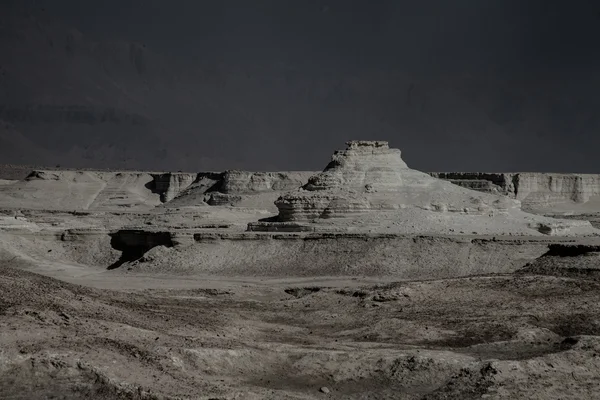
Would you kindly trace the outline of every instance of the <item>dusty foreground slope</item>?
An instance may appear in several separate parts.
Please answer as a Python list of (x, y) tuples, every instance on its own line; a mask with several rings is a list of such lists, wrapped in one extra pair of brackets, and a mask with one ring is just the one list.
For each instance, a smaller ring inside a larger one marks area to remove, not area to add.
[[(0, 327), (2, 347), (0, 354), (0, 398), (13, 399), (59, 398), (64, 399), (152, 399), (173, 398), (228, 399), (390, 399), (395, 398), (418, 399), (593, 399), (600, 393), (600, 282), (589, 278), (530, 275), (526, 272), (510, 275), (428, 281), (373, 283), (359, 280), (281, 281), (193, 281), (180, 289), (147, 289), (116, 291), (85, 288), (12, 267), (35, 267), (4, 264), (0, 269)], [(114, 280), (143, 281), (135, 275), (120, 278), (115, 270)]]

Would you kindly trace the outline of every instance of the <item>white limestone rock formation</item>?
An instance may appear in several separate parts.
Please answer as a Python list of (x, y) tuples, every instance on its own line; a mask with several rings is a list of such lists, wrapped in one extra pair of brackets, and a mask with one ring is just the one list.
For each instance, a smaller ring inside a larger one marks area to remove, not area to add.
[(429, 175), (409, 168), (402, 159), (400, 149), (390, 149), (387, 142), (379, 141), (352, 141), (347, 143), (347, 150), (336, 151), (324, 171), (310, 178), (300, 191), (287, 194), (276, 201), (280, 221), (297, 221), (323, 218), (340, 217), (377, 210), (396, 210), (407, 207), (417, 207), (426, 210), (456, 212), (470, 214), (485, 214), (503, 212), (510, 208), (519, 208), (519, 202), (505, 197), (491, 196), (473, 191), (464, 190), (448, 182), (433, 178)]
[(197, 173), (161, 173), (134, 171), (52, 170), (33, 170), (24, 180), (14, 181), (5, 185), (0, 185), (0, 208), (44, 209), (49, 210), (131, 210), (140, 211), (149, 210), (173, 199), (183, 190), (196, 180)]
[(514, 179), (516, 184), (515, 197), (522, 200), (530, 209), (549, 209), (556, 208), (560, 209), (562, 205), (566, 205), (568, 209), (587, 211), (594, 211), (598, 212), (600, 200), (600, 175), (594, 174), (569, 174), (535, 173), (518, 173)]
[(314, 172), (295, 171), (285, 172), (255, 172), (235, 170), (229, 170), (224, 172), (198, 173), (196, 179), (183, 189), (178, 185), (171, 183), (167, 186), (177, 188), (175, 197), (167, 201), (162, 207), (169, 208), (196, 207), (206, 205), (244, 208), (268, 210), (272, 212), (277, 210), (273, 203), (280, 195), (288, 191), (299, 189)]
[(199, 174), (195, 173), (173, 172), (168, 172), (164, 173), (152, 174), (154, 181), (154, 191), (160, 194), (160, 200), (164, 203), (171, 201), (198, 179)]
[(229, 170), (224, 172), (222, 182), (219, 191), (226, 194), (230, 193), (235, 194), (250, 194), (259, 192), (276, 191), (287, 191), (296, 189), (300, 187), (313, 172), (294, 171), (284, 172), (255, 172), (235, 170)]
[(227, 170), (222, 175), (222, 179), (214, 191), (207, 193), (206, 201), (209, 205), (218, 206), (230, 206), (275, 211), (274, 201), (285, 192), (298, 189), (314, 172), (295, 171), (275, 172), (255, 172), (235, 170)]
[(523, 209), (546, 213), (565, 211), (587, 213), (600, 213), (600, 174), (543, 173), (531, 172), (505, 173), (459, 172), (437, 172), (429, 174), (435, 177), (447, 180), (457, 185), (485, 192), (503, 194), (521, 201)]
[(419, 233), (442, 233), (548, 235), (592, 234), (596, 232), (588, 222), (562, 221), (521, 212), (519, 200), (500, 195), (484, 193), (464, 188), (409, 168), (402, 159), (400, 149), (390, 149), (386, 141), (349, 141), (345, 150), (336, 151), (324, 171), (311, 177), (303, 187), (279, 197), (275, 202), (278, 209), (277, 221), (265, 222), (250, 225), (249, 230), (353, 231)]
[(157, 208), (191, 208), (217, 205), (275, 210), (274, 202), (282, 193), (299, 188), (315, 172), (258, 172), (238, 171), (189, 173), (181, 172), (105, 171), (83, 170), (41, 170), (33, 170), (24, 180), (0, 181), (0, 208), (14, 208), (60, 210), (96, 210), (101, 211), (116, 210), (145, 211)]
[(352, 141), (347, 143), (348, 149), (336, 151), (332, 157), (332, 160), (323, 172), (311, 177), (304, 189), (314, 191), (341, 188), (345, 190), (372, 191), (388, 190), (394, 191), (401, 185), (402, 175), (408, 168), (402, 159), (400, 149), (390, 149), (387, 142), (381, 141)]
[(45, 170), (35, 170), (25, 179), (9, 185), (0, 185), (0, 207), (9, 209), (14, 208), (56, 210), (105, 210), (110, 209), (145, 210), (153, 208), (160, 203), (160, 195), (149, 189), (154, 179), (149, 173), (132, 171), (120, 172), (101, 171)]

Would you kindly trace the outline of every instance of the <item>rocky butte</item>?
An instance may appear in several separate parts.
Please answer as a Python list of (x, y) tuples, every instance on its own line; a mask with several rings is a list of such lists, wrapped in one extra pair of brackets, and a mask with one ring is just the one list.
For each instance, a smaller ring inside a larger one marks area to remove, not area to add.
[(592, 234), (596, 230), (586, 221), (568, 221), (533, 215), (522, 211), (520, 201), (502, 195), (473, 191), (410, 168), (402, 159), (400, 150), (391, 148), (386, 141), (349, 141), (346, 149), (334, 152), (331, 161), (322, 172), (310, 177), (307, 183), (297, 190), (284, 194), (275, 201), (278, 211), (277, 219), (249, 225), (249, 230), (324, 231), (407, 233), (461, 233), (521, 235), (571, 235)]

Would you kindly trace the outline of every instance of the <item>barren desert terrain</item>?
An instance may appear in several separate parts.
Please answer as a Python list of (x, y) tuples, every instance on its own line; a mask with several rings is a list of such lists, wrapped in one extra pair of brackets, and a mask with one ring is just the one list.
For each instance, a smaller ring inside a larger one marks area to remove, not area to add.
[(594, 176), (510, 175), (503, 187), (497, 175), (448, 177), (411, 170), (385, 142), (354, 142), (336, 153), (323, 172), (243, 172), (177, 173), (130, 171), (76, 171), (35, 169), (24, 178), (7, 173), (0, 187), (0, 398), (13, 399), (533, 399), (600, 399), (600, 236)]

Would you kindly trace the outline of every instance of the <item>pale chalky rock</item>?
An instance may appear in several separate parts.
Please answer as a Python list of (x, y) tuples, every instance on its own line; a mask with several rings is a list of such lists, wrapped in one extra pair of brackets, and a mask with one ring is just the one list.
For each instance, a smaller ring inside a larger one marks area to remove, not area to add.
[(399, 189), (402, 185), (403, 176), (409, 168), (402, 159), (400, 149), (390, 149), (387, 142), (379, 141), (370, 142), (366, 141), (352, 141), (347, 143), (347, 149), (337, 151), (332, 155), (332, 160), (323, 172), (311, 177), (304, 188), (310, 191), (336, 189), (365, 191), (367, 184), (370, 191), (387, 190), (393, 191)]
[(484, 192), (503, 194), (521, 201), (523, 209), (528, 209), (546, 212), (557, 211), (588, 212), (600, 212), (600, 174), (547, 173), (529, 172), (505, 173), (461, 172), (438, 172), (429, 174), (435, 177), (447, 180), (457, 185)]
[(386, 141), (350, 141), (345, 150), (335, 151), (331, 161), (322, 172), (310, 177), (305, 185), (281, 196), (275, 201), (278, 211), (278, 218), (249, 224), (247, 229), (255, 231), (267, 230), (286, 231), (395, 233), (412, 234), (418, 233), (451, 234), (462, 232), (469, 234), (528, 235), (595, 235), (599, 233), (586, 221), (576, 221), (560, 220), (522, 212), (520, 200), (503, 195), (472, 190), (409, 168), (402, 159), (400, 149), (390, 149)]
[(222, 183), (219, 192), (228, 194), (232, 193), (237, 194), (251, 194), (259, 192), (280, 191), (288, 191), (296, 189), (303, 185), (310, 173), (300, 171), (296, 172), (256, 172), (233, 170), (224, 171)]
[(186, 189), (198, 179), (198, 173), (178, 173), (168, 172), (164, 173), (152, 174), (154, 181), (154, 191), (160, 194), (162, 203), (166, 203), (172, 200), (181, 192)]
[(472, 214), (480, 214), (505, 211), (510, 208), (519, 207), (518, 201), (501, 196), (494, 196), (460, 188), (445, 181), (433, 178), (428, 174), (410, 169), (402, 159), (400, 149), (390, 149), (387, 142), (379, 141), (352, 141), (347, 143), (347, 150), (336, 151), (324, 171), (310, 178), (301, 190), (284, 195), (276, 201), (279, 212), (280, 221), (308, 220), (318, 218), (344, 217), (353, 214), (380, 210), (396, 210), (407, 207), (417, 207), (428, 210), (442, 212), (456, 212)]

